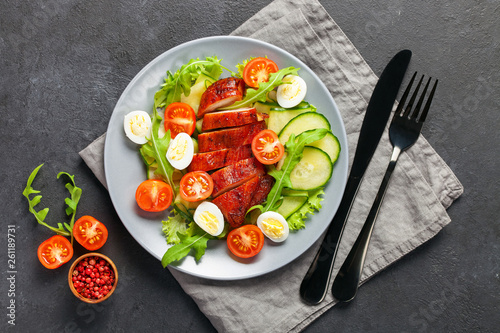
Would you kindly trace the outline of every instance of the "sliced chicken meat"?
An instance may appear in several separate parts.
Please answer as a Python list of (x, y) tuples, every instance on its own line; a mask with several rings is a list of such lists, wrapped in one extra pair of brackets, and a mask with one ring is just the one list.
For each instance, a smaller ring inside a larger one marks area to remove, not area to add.
[(222, 149), (235, 148), (245, 145), (251, 144), (252, 140), (258, 133), (266, 128), (265, 120), (258, 122), (236, 127), (208, 132), (202, 133), (198, 135), (198, 139), (199, 151), (200, 153), (213, 151)]
[(243, 97), (245, 89), (245, 84), (243, 79), (232, 77), (228, 77), (217, 81), (208, 87), (206, 91), (202, 94), (197, 117), (202, 118), (205, 113), (215, 111), (216, 109), (225, 107), (233, 104), (237, 101), (241, 100)]
[(252, 157), (252, 158), (245, 159), (216, 171), (211, 176), (213, 180), (214, 186), (212, 194), (214, 198), (232, 189), (257, 176), (265, 175), (266, 171), (264, 167), (256, 158)]

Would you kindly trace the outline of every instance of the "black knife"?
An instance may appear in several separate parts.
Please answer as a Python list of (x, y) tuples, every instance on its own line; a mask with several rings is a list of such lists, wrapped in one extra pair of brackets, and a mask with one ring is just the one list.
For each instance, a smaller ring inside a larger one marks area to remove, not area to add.
[(331, 222), (321, 246), (304, 278), (300, 287), (300, 294), (303, 300), (310, 304), (319, 304), (325, 297), (331, 277), (332, 270), (343, 230), (363, 176), (376, 148), (388, 121), (391, 112), (412, 54), (410, 50), (403, 50), (396, 54), (388, 64), (382, 73), (370, 99), (362, 125), (352, 167), (340, 205), (334, 217)]

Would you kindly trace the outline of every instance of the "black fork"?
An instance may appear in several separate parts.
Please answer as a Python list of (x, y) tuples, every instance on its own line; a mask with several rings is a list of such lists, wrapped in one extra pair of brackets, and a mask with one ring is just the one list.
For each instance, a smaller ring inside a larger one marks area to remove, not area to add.
[(416, 99), (424, 77), (422, 76), (406, 107), (404, 105), (409, 94), (417, 73), (415, 72), (408, 86), (403, 95), (391, 122), (389, 130), (389, 134), (393, 149), (391, 159), (374, 202), (364, 225), (358, 237), (336, 277), (333, 284), (332, 290), (334, 297), (343, 302), (350, 302), (356, 295), (368, 247), (376, 218), (391, 176), (399, 157), (402, 152), (412, 146), (417, 140), (428, 112), (437, 86), (438, 80), (436, 80), (421, 114), (420, 110), (424, 101), (431, 79), (429, 78), (421, 95), (415, 107), (413, 108), (414, 103)]

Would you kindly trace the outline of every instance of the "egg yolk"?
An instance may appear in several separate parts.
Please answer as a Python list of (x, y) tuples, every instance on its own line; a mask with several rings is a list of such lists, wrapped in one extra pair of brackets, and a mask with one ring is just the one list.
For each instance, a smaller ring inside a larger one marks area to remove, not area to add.
[(203, 211), (198, 217), (199, 222), (204, 225), (208, 230), (206, 231), (211, 234), (215, 234), (218, 230), (219, 222), (217, 218), (212, 212), (208, 211)]
[(283, 97), (289, 100), (291, 100), (295, 98), (300, 94), (301, 90), (300, 84), (296, 80), (284, 78), (283, 82), (290, 82), (283, 85), (281, 90), (282, 96)]
[(264, 229), (264, 233), (270, 237), (273, 238), (278, 238), (282, 236), (284, 232), (284, 226), (277, 219), (271, 218), (269, 218), (262, 221), (262, 228)]
[(187, 147), (188, 149), (188, 144), (187, 140), (181, 138), (177, 140), (174, 140), (173, 145), (170, 150), (170, 158), (173, 160), (177, 160), (177, 161), (182, 159), (186, 153)]
[(136, 115), (130, 119), (129, 124), (131, 131), (134, 135), (142, 137), (146, 135), (148, 131), (148, 124), (145, 117), (142, 115)]

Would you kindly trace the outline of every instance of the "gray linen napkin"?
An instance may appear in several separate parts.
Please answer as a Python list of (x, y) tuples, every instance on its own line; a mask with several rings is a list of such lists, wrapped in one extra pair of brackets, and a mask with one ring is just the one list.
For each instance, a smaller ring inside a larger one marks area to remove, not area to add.
[[(343, 117), (348, 137), (351, 162), (366, 107), (377, 78), (355, 48), (317, 0), (276, 0), (263, 9), (233, 32), (233, 35), (246, 36), (272, 43), (292, 53), (308, 65), (323, 81), (333, 96)], [(415, 145), (401, 156), (392, 178), (379, 214), (369, 248), (362, 277), (362, 284), (375, 274), (431, 238), (451, 221), (445, 210), (463, 191), (463, 187), (450, 169), (425, 139), (421, 136)], [(333, 296), (329, 293), (324, 302), (316, 306), (305, 305), (299, 297), (299, 286), (319, 246), (320, 241), (296, 260), (281, 269), (263, 276), (241, 281), (213, 281), (191, 276), (173, 269), (169, 269), (182, 287), (195, 301), (217, 330), (223, 332), (261, 331), (270, 332), (300, 331), (335, 304)], [(359, 232), (374, 199), (389, 160), (392, 147), (386, 130), (366, 173), (346, 226), (334, 270), (334, 275), (338, 270)], [(79, 153), (104, 186), (103, 150), (105, 134)]]

